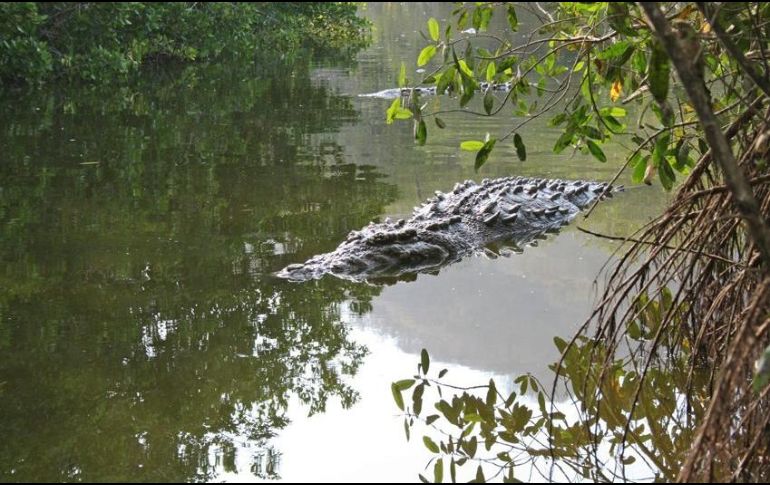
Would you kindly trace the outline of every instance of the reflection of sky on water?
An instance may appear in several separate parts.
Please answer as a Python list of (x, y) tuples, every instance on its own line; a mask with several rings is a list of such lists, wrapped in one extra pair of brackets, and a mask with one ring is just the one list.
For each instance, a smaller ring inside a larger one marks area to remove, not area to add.
[[(293, 407), (298, 411), (292, 418), (292, 423), (270, 442), (273, 449), (280, 450), (279, 469), (281, 480), (289, 482), (358, 482), (362, 481), (395, 482), (413, 482), (432, 456), (423, 444), (420, 435), (416, 435), (407, 443), (403, 428), (403, 419), (393, 400), (389, 383), (413, 375), (420, 355), (407, 353), (400, 349), (395, 340), (371, 329), (358, 328), (350, 334), (355, 341), (367, 346), (371, 351), (351, 384), (361, 393), (361, 399), (351, 409), (344, 409), (336, 403), (327, 407), (326, 413), (310, 416), (302, 415), (301, 406)], [(432, 373), (437, 373), (439, 369), (448, 368), (447, 378), (460, 385), (475, 385), (491, 378), (489, 373), (439, 361), (431, 362)], [(223, 474), (219, 478), (225, 481), (253, 481), (254, 477), (249, 471), (254, 460), (253, 453), (263, 460), (264, 449), (254, 450), (246, 441), (236, 457), (237, 472)], [(501, 383), (506, 381), (505, 376), (495, 376)]]

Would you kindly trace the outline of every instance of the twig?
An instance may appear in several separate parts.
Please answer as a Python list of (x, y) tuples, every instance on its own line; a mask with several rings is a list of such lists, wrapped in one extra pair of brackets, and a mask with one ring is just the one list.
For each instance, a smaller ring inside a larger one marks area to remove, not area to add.
[(674, 251), (684, 251), (693, 254), (701, 255), (716, 260), (728, 263), (732, 265), (743, 267), (745, 264), (732, 260), (728, 259), (718, 255), (701, 252), (687, 248), (671, 246), (666, 244), (661, 244), (654, 241), (647, 241), (630, 237), (608, 235), (595, 232), (576, 225), (578, 230), (587, 234), (606, 239), (640, 244), (659, 247)]

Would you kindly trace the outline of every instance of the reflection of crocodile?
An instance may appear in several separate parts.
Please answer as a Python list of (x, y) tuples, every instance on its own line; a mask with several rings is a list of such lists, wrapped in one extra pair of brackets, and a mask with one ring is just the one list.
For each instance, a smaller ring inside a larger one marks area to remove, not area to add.
[[(436, 86), (424, 86), (422, 87), (415, 87), (393, 88), (366, 94), (360, 94), (359, 97), (390, 99), (395, 99), (401, 97), (409, 97), (413, 92), (419, 95), (435, 96), (437, 92)], [(511, 90), (512, 82), (500, 83), (496, 83), (480, 82), (477, 89), (483, 93), (488, 91), (507, 92)], [(451, 84), (446, 92), (452, 91)]]
[(334, 252), (315, 256), (303, 264), (292, 264), (280, 271), (277, 276), (296, 281), (316, 279), (327, 273), (346, 279), (361, 280), (404, 276), (433, 271), (491, 245), (498, 244), (514, 246), (527, 244), (549, 232), (556, 232), (580, 211), (598, 197), (609, 197), (614, 189), (605, 183), (508, 177), (494, 180), (484, 180), (480, 185), (470, 181), (458, 183), (451, 193), (438, 193), (415, 211), (409, 220), (387, 221), (378, 224), (372, 223), (360, 231), (352, 231)]

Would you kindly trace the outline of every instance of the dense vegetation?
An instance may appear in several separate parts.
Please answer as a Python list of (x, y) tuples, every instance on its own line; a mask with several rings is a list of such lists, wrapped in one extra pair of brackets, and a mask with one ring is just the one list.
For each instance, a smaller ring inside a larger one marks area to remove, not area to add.
[[(394, 399), (405, 415), (407, 438), (420, 420), (443, 431), (439, 440), (427, 435), (422, 441), (434, 454), (433, 475), (440, 482), (446, 468), (454, 482), (463, 466), (470, 463), (478, 481), (500, 476), (512, 481), (523, 465), (533, 465), (544, 478), (566, 480), (584, 478), (603, 481), (638, 479), (768, 481), (770, 382), (770, 177), (767, 160), (770, 143), (770, 61), (768, 57), (770, 5), (762, 3), (599, 3), (555, 3), (549, 11), (537, 4), (522, 5), (486, 3), (460, 5), (449, 25), (429, 18), (418, 66), (429, 67), (423, 83), (435, 84), (439, 93), (454, 92), (467, 112), (474, 97), (484, 97), (478, 115), (514, 114), (509, 131), (462, 142), (460, 147), (476, 152), (476, 169), (494, 158), (494, 147), (510, 139), (522, 161), (526, 160), (526, 124), (543, 115), (563, 130), (552, 150), (579, 150), (606, 164), (603, 143), (621, 135), (632, 144), (616, 179), (629, 169), (635, 182), (660, 183), (670, 191), (683, 178), (669, 209), (635, 234), (609, 236), (626, 241), (625, 253), (609, 271), (595, 311), (575, 338), (555, 341), (562, 359), (553, 366), (555, 382), (546, 388), (527, 374), (516, 379), (517, 391), (504, 393), (495, 381), (451, 397), (442, 393), (444, 373), (429, 374), (430, 359), (425, 351), (417, 375), (393, 384)], [(389, 108), (388, 119), (413, 119), (416, 142), (428, 143), (430, 117), (440, 129), (446, 124), (413, 90)], [(487, 31), (494, 15), (506, 17), (509, 33), (502, 35)], [(529, 32), (517, 32), (522, 8), (540, 24)], [(428, 389), (438, 390), (434, 411), (423, 407)], [(510, 82), (502, 97), (493, 87)], [(405, 68), (399, 82), (406, 87)], [(411, 402), (403, 397), (411, 389)]]
[(350, 3), (330, 2), (283, 3), (137, 2), (26, 2), (18, 3), (2, 2), (0, 6), (0, 80), (4, 83), (31, 83), (60, 78), (101, 82), (124, 78), (145, 66), (165, 61), (204, 62), (226, 58), (263, 59), (285, 56), (300, 47), (321, 48), (348, 48), (360, 46), (365, 40), (366, 22), (356, 16), (356, 6)]

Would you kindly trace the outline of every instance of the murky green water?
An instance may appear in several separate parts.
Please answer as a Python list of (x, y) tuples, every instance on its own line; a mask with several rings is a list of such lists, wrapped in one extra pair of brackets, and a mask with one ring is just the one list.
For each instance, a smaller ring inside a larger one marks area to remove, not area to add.
[[(384, 125), (385, 101), (355, 96), (391, 87), (401, 60), (413, 61), (423, 43), (416, 32), (430, 15), (445, 20), (452, 6), (428, 4), (370, 4), (364, 13), (375, 22), (374, 43), (351, 63), (319, 60), (252, 69), (216, 68), (152, 75), (131, 88), (43, 90), (6, 96), (0, 101), (0, 472), (0, 481), (85, 480), (237, 480), (280, 477), (290, 480), (414, 480), (428, 456), (420, 443), (405, 443), (388, 385), (412, 372), (423, 346), (461, 381), (486, 382), (490, 374), (543, 373), (555, 356), (552, 337), (568, 335), (587, 316), (592, 300), (592, 281), (615, 247), (571, 229), (517, 256), (497, 259), (470, 258), (439, 273), (384, 287), (327, 279), (295, 285), (271, 276), (285, 265), (334, 248), (348, 232), (380, 217), (403, 215), (437, 189), (448, 189), (458, 180), (514, 174), (608, 180), (621, 160), (600, 164), (579, 154), (551, 154), (556, 132), (538, 120), (527, 126), (528, 162), (517, 162), (513, 146), (500, 146), (480, 174), (473, 173), (473, 154), (459, 152), (459, 140), (503, 132), (512, 120), (447, 115), (448, 130), (431, 129), (427, 147), (414, 146), (410, 124)], [(645, 222), (662, 202), (657, 189), (634, 189), (602, 205), (584, 225), (601, 232), (623, 234)]]

